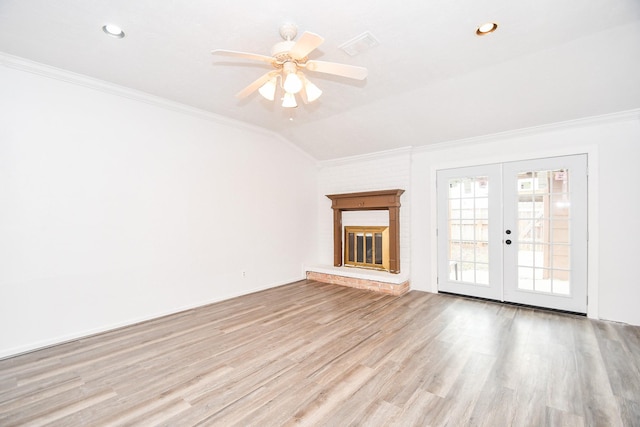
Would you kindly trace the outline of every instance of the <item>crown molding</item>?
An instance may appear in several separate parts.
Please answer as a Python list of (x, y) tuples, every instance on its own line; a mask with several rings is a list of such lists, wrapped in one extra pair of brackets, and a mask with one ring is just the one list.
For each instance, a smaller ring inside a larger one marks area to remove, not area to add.
[(462, 147), (472, 144), (476, 144), (490, 142), (507, 139), (530, 136), (534, 134), (559, 130), (565, 130), (580, 127), (596, 125), (618, 123), (628, 121), (640, 121), (640, 108), (594, 116), (524, 128), (462, 139), (447, 141), (416, 147), (413, 148), (413, 153), (430, 152)]
[(333, 167), (357, 162), (368, 161), (374, 161), (399, 156), (406, 156), (410, 159), (414, 147), (409, 146), (400, 148), (359, 155), (349, 156), (335, 159), (323, 160), (317, 162), (318, 167)]
[(276, 138), (293, 146), (299, 148), (275, 132), (220, 115), (143, 92), (91, 77), (8, 54), (0, 51), (0, 65), (17, 70), (34, 74), (113, 95), (145, 103), (162, 108), (189, 115), (239, 129)]

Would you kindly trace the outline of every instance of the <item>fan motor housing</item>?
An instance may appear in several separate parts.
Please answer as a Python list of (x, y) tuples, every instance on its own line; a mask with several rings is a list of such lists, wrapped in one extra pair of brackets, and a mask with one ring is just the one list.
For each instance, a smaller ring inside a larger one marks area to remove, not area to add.
[(295, 41), (283, 41), (275, 44), (271, 50), (271, 55), (279, 62), (283, 62), (291, 59), (289, 56), (289, 52), (294, 45), (295, 45)]

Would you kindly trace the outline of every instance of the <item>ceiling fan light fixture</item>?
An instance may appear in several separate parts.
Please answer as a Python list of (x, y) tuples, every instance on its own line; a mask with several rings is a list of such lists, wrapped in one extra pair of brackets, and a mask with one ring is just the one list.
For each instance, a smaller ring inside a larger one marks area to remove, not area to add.
[(297, 107), (297, 103), (295, 99), (295, 95), (294, 94), (289, 92), (285, 92), (283, 99), (282, 107), (287, 108), (293, 108)]
[(303, 86), (301, 79), (294, 73), (289, 73), (286, 78), (284, 82), (283, 87), (285, 91), (293, 94), (299, 93)]
[[(301, 69), (352, 79), (363, 80), (368, 76), (366, 68), (346, 64), (314, 60), (309, 60), (309, 55), (324, 42), (324, 38), (317, 34), (306, 31), (296, 40), (297, 28), (291, 24), (281, 26), (280, 33), (284, 41), (276, 44), (271, 50), (271, 56), (253, 53), (219, 49), (211, 50), (212, 55), (216, 55), (254, 60), (270, 64), (275, 70), (266, 73), (255, 80), (235, 95), (236, 99), (243, 99), (257, 91), (266, 99), (274, 101), (277, 96), (282, 102), (282, 108), (297, 108), (296, 95), (306, 104), (315, 101), (322, 95), (322, 91), (312, 83), (307, 80)], [(370, 36), (367, 40), (374, 38)]]
[(284, 81), (283, 85), (284, 91), (294, 94), (298, 93), (302, 89), (303, 85), (302, 81), (297, 73), (297, 65), (293, 62), (288, 61), (283, 64)]
[(277, 86), (277, 76), (276, 75), (259, 88), (259, 93), (266, 99), (273, 102), (275, 98), (275, 94)]
[(321, 90), (315, 85), (305, 78), (305, 82), (304, 86), (307, 99), (307, 102), (312, 102), (318, 99), (322, 94), (322, 90)]

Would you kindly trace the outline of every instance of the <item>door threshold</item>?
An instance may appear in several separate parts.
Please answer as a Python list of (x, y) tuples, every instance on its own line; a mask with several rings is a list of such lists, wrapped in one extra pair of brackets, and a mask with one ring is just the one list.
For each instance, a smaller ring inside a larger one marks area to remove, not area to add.
[(556, 313), (586, 317), (586, 313), (575, 312), (571, 311), (538, 306), (529, 305), (520, 303), (505, 301), (493, 300), (493, 299), (478, 297), (455, 293), (442, 291), (438, 291), (438, 294), (450, 295), (452, 296), (475, 300), (484, 301), (500, 304), (514, 306), (536, 310), (551, 312)]

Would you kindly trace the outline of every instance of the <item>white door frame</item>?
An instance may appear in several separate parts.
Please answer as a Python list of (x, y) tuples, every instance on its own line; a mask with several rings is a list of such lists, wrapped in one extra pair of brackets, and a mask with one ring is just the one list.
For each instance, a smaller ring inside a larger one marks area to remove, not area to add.
[(430, 172), (430, 198), (432, 202), (430, 206), (431, 221), (430, 226), (430, 250), (431, 254), (430, 289), (432, 293), (438, 293), (438, 262), (437, 257), (438, 253), (437, 224), (437, 193), (436, 178), (438, 170), (468, 167), (488, 164), (540, 159), (541, 158), (583, 154), (587, 155), (589, 168), (588, 183), (588, 233), (589, 239), (587, 243), (588, 252), (587, 291), (588, 295), (587, 318), (599, 319), (599, 285), (598, 278), (599, 240), (598, 228), (599, 208), (598, 145), (586, 145), (548, 150), (533, 151), (528, 153), (498, 154), (488, 157), (478, 157), (471, 159), (459, 159), (432, 165)]

